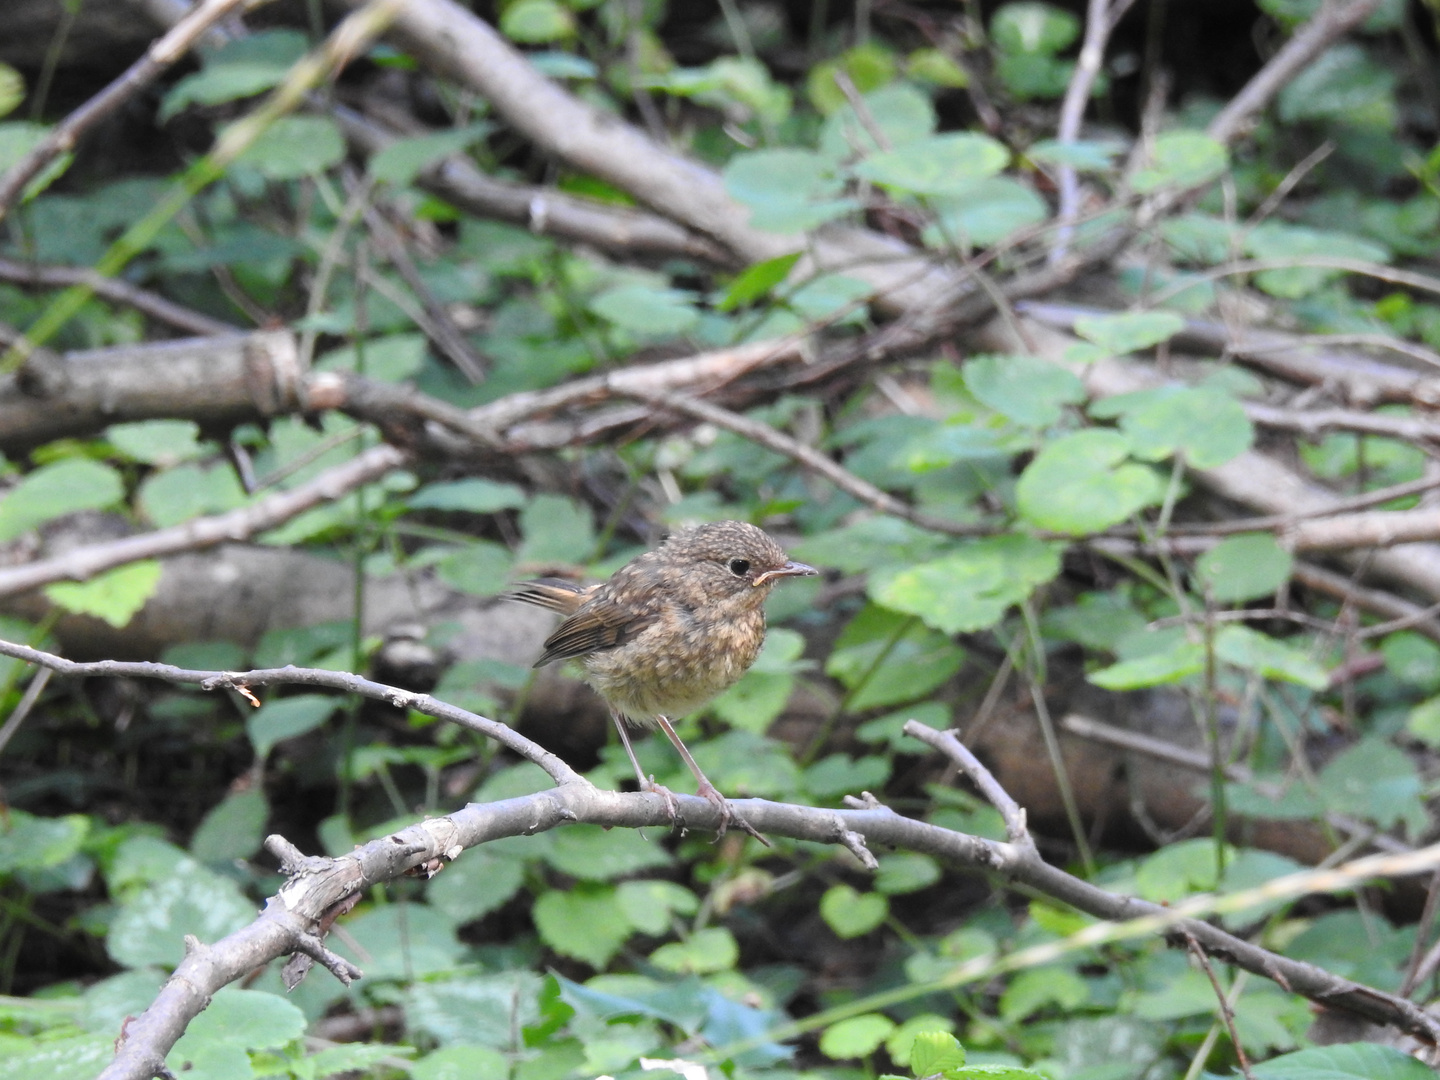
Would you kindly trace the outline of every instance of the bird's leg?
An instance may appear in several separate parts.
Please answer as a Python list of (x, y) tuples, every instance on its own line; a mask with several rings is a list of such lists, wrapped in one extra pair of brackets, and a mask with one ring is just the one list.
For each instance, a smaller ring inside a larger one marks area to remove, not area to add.
[(731, 804), (706, 777), (666, 717), (657, 715), (656, 721), (689, 768), (697, 782), (697, 793), (715, 806), (720, 813), (720, 822), (716, 840), (723, 837), (729, 825), (733, 822), (744, 831), (767, 847), (771, 846), (765, 838), (737, 813)]
[(672, 825), (678, 824), (680, 819), (673, 792), (646, 776), (640, 765), (631, 745), (626, 728), (624, 718), (619, 712), (612, 710), (611, 716), (623, 746), (635, 771), (640, 791), (660, 794), (664, 798)]

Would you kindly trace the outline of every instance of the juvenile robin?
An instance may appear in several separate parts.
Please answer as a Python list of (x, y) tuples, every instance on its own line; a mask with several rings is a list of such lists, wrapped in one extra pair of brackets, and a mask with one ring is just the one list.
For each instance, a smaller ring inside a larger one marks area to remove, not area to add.
[(547, 640), (535, 667), (572, 657), (581, 658), (590, 686), (605, 700), (642, 790), (664, 795), (673, 818), (677, 815), (673, 794), (644, 774), (631, 746), (626, 726), (660, 727), (695, 776), (699, 794), (719, 809), (721, 836), (732, 821), (764, 843), (706, 777), (667, 719), (692, 712), (735, 683), (755, 661), (766, 635), (763, 602), (780, 579), (819, 574), (814, 567), (788, 559), (781, 547), (761, 529), (739, 521), (724, 521), (678, 530), (654, 550), (641, 555), (617, 570), (607, 582), (586, 586), (553, 577), (522, 583), (503, 593), (504, 598), (544, 607), (567, 616)]

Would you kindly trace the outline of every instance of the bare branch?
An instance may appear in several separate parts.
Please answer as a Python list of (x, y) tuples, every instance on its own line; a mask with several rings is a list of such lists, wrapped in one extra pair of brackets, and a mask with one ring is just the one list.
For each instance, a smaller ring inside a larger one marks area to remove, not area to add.
[(1235, 139), (1288, 83), (1303, 69), (1341, 37), (1356, 27), (1379, 8), (1382, 0), (1326, 0), (1321, 8), (1216, 115), (1207, 128), (1207, 133), (1219, 142), (1228, 143)]
[(106, 277), (89, 268), (25, 263), (0, 257), (0, 280), (34, 288), (63, 288), (82, 283), (103, 299), (130, 307), (155, 320), (187, 333), (204, 336), (238, 333), (238, 327), (184, 307), (156, 293), (141, 288), (121, 279)]
[(169, 31), (151, 45), (145, 55), (99, 93), (63, 120), (19, 162), (0, 177), (0, 222), (4, 219), (30, 182), (58, 157), (73, 150), (83, 135), (121, 107), (127, 101), (187, 53), (209, 28), (244, 5), (247, 0), (203, 0)]

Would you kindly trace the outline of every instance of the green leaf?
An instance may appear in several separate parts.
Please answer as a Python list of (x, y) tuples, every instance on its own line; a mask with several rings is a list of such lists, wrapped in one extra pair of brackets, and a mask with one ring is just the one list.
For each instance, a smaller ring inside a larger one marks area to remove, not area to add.
[(1362, 1042), (1308, 1048), (1251, 1066), (1255, 1080), (1433, 1080), (1434, 1072), (1409, 1055), (1393, 1047), (1369, 1042)]
[(115, 1033), (108, 1032), (103, 1034), (91, 1034), (45, 1039), (28, 1039), (19, 1045), (7, 1046), (5, 1052), (5, 1080), (70, 1080), (97, 1076), (115, 1057)]
[(510, 1061), (499, 1050), (482, 1046), (459, 1044), (441, 1047), (414, 1063), (410, 1070), (411, 1080), (510, 1080)]
[(520, 0), (503, 9), (499, 23), (501, 31), (512, 40), (525, 44), (541, 44), (560, 40), (572, 36), (576, 29), (573, 17), (566, 9), (554, 0)]
[[(1293, 259), (1300, 264), (1308, 257), (1327, 259), (1344, 258), (1379, 263), (1388, 262), (1389, 254), (1385, 248), (1347, 233), (1307, 228), (1276, 221), (1266, 221), (1249, 231), (1246, 238), (1246, 250), (1255, 258), (1270, 261)], [(1321, 266), (1296, 266), (1263, 271), (1256, 275), (1256, 284), (1267, 293), (1283, 299), (1294, 299), (1309, 295), (1343, 272)]]
[(256, 905), (242, 894), (235, 882), (209, 871), (188, 856), (177, 861), (171, 874), (128, 897), (112, 922), (105, 944), (113, 960), (128, 967), (160, 966), (173, 968), (184, 957), (183, 937), (192, 934), (204, 942), (214, 942), (256, 919)]
[[(1274, 594), (1288, 579), (1293, 567), (1293, 555), (1281, 548), (1270, 533), (1255, 533), (1227, 538), (1197, 559), (1196, 576), (1210, 598), (1222, 603), (1242, 602)], [(1440, 648), (1435, 654), (1440, 660)]]
[(257, 756), (263, 759), (278, 742), (305, 734), (320, 727), (342, 706), (342, 699), (333, 695), (309, 693), (270, 700), (247, 717), (246, 730)]
[(121, 498), (124, 488), (120, 475), (111, 467), (86, 459), (68, 459), (43, 466), (29, 473), (10, 492), (0, 499), (0, 542), (11, 540), (44, 523), (69, 513), (109, 507)]
[(1168, 340), (1184, 328), (1185, 320), (1177, 313), (1161, 310), (1107, 315), (1082, 315), (1075, 320), (1074, 328), (1077, 335), (1097, 345), (1110, 355), (1117, 356), (1145, 350)]
[(943, 1073), (962, 1068), (966, 1062), (966, 1055), (963, 1047), (953, 1035), (946, 1031), (918, 1031), (909, 1051), (909, 1064), (915, 1075), (920, 1077)]
[(717, 310), (728, 312), (754, 303), (767, 295), (786, 278), (804, 253), (794, 252), (753, 264), (732, 280), (716, 306)]
[(500, 908), (518, 893), (524, 882), (524, 863), (520, 860), (490, 854), (483, 846), (468, 849), (429, 883), (428, 902), (458, 925), (479, 919)]
[(157, 419), (142, 422), (114, 424), (105, 430), (105, 439), (120, 452), (135, 461), (165, 468), (199, 456), (206, 451), (199, 441), (199, 427), (194, 421)]
[(52, 818), (34, 815), (12, 808), (0, 824), (0, 876), (20, 870), (40, 870), (58, 866), (77, 854), (90, 830), (90, 819), (80, 814)]
[(454, 549), (436, 562), (436, 574), (441, 581), (458, 591), (477, 596), (493, 596), (502, 590), (509, 581), (512, 568), (510, 552), (501, 545), (490, 541), (478, 540), (464, 547)]
[(816, 803), (844, 795), (882, 788), (889, 778), (891, 769), (889, 760), (878, 756), (864, 756), (854, 759), (843, 753), (836, 753), (827, 756), (805, 769), (802, 782)]
[(1280, 118), (1287, 123), (1326, 120), (1361, 128), (1373, 128), (1388, 132), (1395, 127), (1399, 116), (1395, 94), (1399, 72), (1373, 58), (1358, 43), (1345, 42), (1333, 47), (1306, 65), (1280, 92), (1277, 103)]
[(835, 1060), (865, 1057), (877, 1050), (897, 1025), (889, 1018), (877, 1013), (869, 1013), (843, 1020), (832, 1025), (821, 1034), (818, 1047), (823, 1055)]
[(493, 124), (481, 122), (441, 132), (395, 139), (370, 158), (367, 164), (368, 171), (375, 180), (399, 187), (408, 186), (422, 170), (434, 163), (463, 150), (484, 138), (492, 130)]
[(909, 78), (945, 89), (955, 89), (967, 87), (970, 82), (969, 74), (947, 53), (937, 48), (921, 48), (911, 52), (906, 59), (905, 72)]
[(678, 973), (700, 975), (714, 974), (734, 969), (739, 959), (739, 947), (731, 931), (724, 927), (708, 927), (694, 933), (685, 941), (668, 943), (655, 950), (649, 957), (650, 962), (662, 970)]
[(592, 298), (588, 305), (590, 310), (618, 327), (647, 337), (667, 337), (684, 333), (697, 325), (700, 315), (694, 304), (694, 294), (685, 291), (630, 283), (609, 289)]
[(1061, 142), (1049, 138), (1033, 143), (1025, 152), (1026, 157), (1043, 164), (1058, 165), (1068, 165), (1080, 171), (1095, 172), (1105, 172), (1112, 168), (1116, 157), (1126, 149), (1120, 142), (1085, 141)]
[(538, 495), (527, 504), (519, 517), (524, 539), (516, 558), (518, 562), (543, 565), (549, 563), (582, 563), (592, 556), (595, 546), (595, 534), (591, 511), (576, 501), (561, 495)]
[(872, 892), (862, 894), (849, 885), (842, 883), (831, 887), (821, 897), (819, 909), (822, 918), (837, 936), (843, 939), (849, 939), (865, 935), (880, 926), (889, 915), (889, 903), (884, 895)]
[(304, 1058), (304, 1069), (313, 1071), (313, 1080), (322, 1080), (341, 1073), (359, 1073), (375, 1070), (389, 1059), (410, 1057), (416, 1052), (412, 1047), (379, 1043), (365, 1044), (352, 1043), (328, 1047)]
[[(541, 1021), (539, 998), (545, 982), (541, 976), (528, 970), (512, 970), (499, 974), (465, 974), (429, 981), (415, 981), (407, 988), (403, 1000), (407, 1030), (417, 1031), (445, 1046), (514, 1051), (516, 1033)], [(469, 1055), (448, 1058), (450, 1064), (477, 1059)], [(492, 1060), (482, 1055), (477, 1061), (483, 1067)], [(456, 1080), (472, 1080), (468, 1072)], [(509, 1075), (508, 1066), (501, 1079)]]
[(1206, 387), (1197, 388), (1165, 387), (1136, 397), (1131, 408), (1124, 410), (1120, 427), (1129, 438), (1133, 456), (1142, 460), (1156, 461), (1176, 453), (1184, 453), (1186, 464), (1202, 469), (1218, 467), (1250, 448), (1254, 438), (1253, 427), (1240, 404), (1229, 394)]
[(1181, 130), (1163, 133), (1154, 140), (1147, 166), (1137, 171), (1132, 178), (1131, 186), (1137, 193), (1146, 194), (1167, 187), (1190, 188), (1199, 186), (1219, 176), (1230, 164), (1225, 146), (1202, 132)]
[(1048, 967), (1041, 969), (1032, 969), (1022, 972), (1013, 978), (1000, 998), (999, 1009), (1001, 1018), (1012, 1024), (1027, 1019), (1048, 1006), (1055, 1006), (1062, 1012), (1076, 1011), (1090, 1000), (1089, 988), (1086, 982), (1071, 969), (1062, 967)]
[(880, 41), (873, 38), (866, 43), (853, 47), (832, 60), (823, 62), (812, 67), (806, 81), (806, 93), (819, 112), (828, 115), (845, 104), (847, 99), (835, 80), (836, 73), (842, 70), (849, 76), (855, 87), (863, 95), (879, 89), (894, 79), (897, 69), (897, 61), (892, 51)]
[(263, 789), (258, 787), (230, 793), (206, 814), (192, 836), (190, 850), (195, 858), (206, 863), (219, 863), (248, 858), (258, 851), (264, 838), (264, 828), (269, 816), (269, 808)]
[(1020, 515), (1038, 527), (1076, 535), (1098, 532), (1125, 520), (1143, 507), (1160, 501), (1163, 486), (1150, 469), (1126, 462), (1131, 442), (1119, 433), (1093, 429), (1070, 434), (1047, 444), (1023, 472), (1015, 490)]
[(579, 886), (567, 892), (551, 891), (540, 896), (532, 908), (532, 918), (542, 941), (557, 952), (585, 962), (598, 969), (605, 967), (632, 933), (632, 927), (611, 886)]
[[(1181, 899), (1192, 893), (1214, 891), (1219, 885), (1219, 870), (1214, 842), (1209, 839), (1193, 839), (1171, 844), (1144, 858), (1136, 871), (1135, 888), (1142, 898), (1157, 902), (1168, 902)], [(1234, 849), (1227, 845), (1224, 853), (1227, 864), (1235, 857)]]
[(229, 42), (204, 58), (205, 66), (201, 72), (183, 77), (163, 99), (160, 115), (162, 123), (190, 104), (214, 105), (254, 95), (278, 85), (290, 67), (307, 53), (308, 43), (303, 32), (289, 29), (272, 29), (259, 31)]
[(922, 890), (937, 882), (941, 875), (938, 864), (931, 856), (915, 853), (898, 852), (881, 856), (873, 884), (875, 891), (885, 895), (899, 895)]
[(1074, 14), (1050, 4), (1035, 2), (1015, 2), (1005, 4), (998, 8), (991, 20), (990, 33), (999, 50), (1011, 53), (1031, 53), (1049, 55), (1062, 51), (1074, 42), (1079, 32), (1079, 21)]
[(202, 1048), (229, 1046), (250, 1050), (282, 1047), (303, 1035), (307, 1022), (304, 1014), (298, 1007), (277, 994), (233, 987), (224, 987), (214, 994), (205, 1010), (192, 1020), (166, 1060), (177, 1074), (188, 1067), (183, 1063)]
[(1051, 580), (1061, 569), (1057, 547), (1025, 536), (1003, 536), (958, 544), (951, 555), (902, 570), (888, 569), (872, 574), (868, 590), (874, 600), (896, 610), (919, 616), (929, 625), (948, 634), (984, 629), (997, 623), (1009, 607), (1024, 600), (1039, 585)]
[(271, 180), (293, 180), (319, 174), (343, 161), (345, 154), (344, 138), (334, 121), (325, 116), (287, 116), (277, 120), (243, 151), (238, 160), (256, 169)]
[(165, 528), (203, 515), (226, 512), (244, 505), (248, 498), (229, 463), (218, 463), (208, 466), (190, 462), (152, 474), (143, 481), (137, 494), (137, 502), (146, 519), (158, 527)]
[(853, 618), (838, 637), (824, 670), (848, 689), (848, 706), (853, 712), (922, 699), (959, 671), (966, 653), (943, 635), (926, 627), (918, 620), (876, 604), (869, 604)]
[(1091, 673), (1087, 680), (1105, 689), (1114, 691), (1133, 690), (1176, 683), (1205, 669), (1205, 653), (1202, 645), (1182, 640), (1171, 648), (1132, 659), (1125, 660)]
[(894, 149), (879, 152), (858, 165), (855, 170), (857, 175), (872, 182), (907, 193), (923, 195), (961, 194), (972, 183), (999, 174), (1010, 161), (1010, 153), (1004, 145), (986, 135), (964, 132), (932, 136)]
[(1320, 776), (1320, 790), (1328, 805), (1333, 809), (1360, 817), (1386, 829), (1397, 823), (1405, 823), (1413, 836), (1424, 828), (1428, 820), (1421, 797), (1421, 781), (1414, 764), (1403, 752), (1382, 738), (1372, 736), (1343, 752), (1326, 766)]
[(500, 510), (517, 508), (525, 504), (526, 498), (524, 491), (517, 485), (478, 478), (467, 478), (460, 480), (431, 483), (422, 487), (406, 500), (410, 510), (430, 509), (449, 511), (463, 511), (480, 514), (491, 514)]
[(9, 114), (24, 100), (25, 94), (24, 78), (16, 69), (8, 64), (0, 64), (0, 117)]
[(380, 907), (372, 907), (349, 919), (346, 925), (351, 937), (332, 946), (348, 956), (362, 968), (366, 977), (375, 981), (394, 980), (410, 981), (457, 968), (468, 951), (456, 937), (454, 925), (448, 917), (423, 903), (393, 903)]
[(558, 871), (587, 881), (607, 881), (648, 869), (669, 865), (673, 859), (661, 845), (644, 839), (637, 830), (606, 831), (599, 826), (576, 825), (556, 832), (554, 843), (546, 854), (546, 861)]
[[(51, 130), (48, 125), (19, 121), (0, 123), (0, 174), (7, 172), (22, 161), (49, 135)], [(67, 169), (73, 160), (73, 153), (64, 153), (53, 161), (22, 190), (21, 201), (29, 201), (42, 192)]]
[(1262, 633), (1240, 625), (1230, 624), (1222, 628), (1215, 638), (1215, 653), (1218, 658), (1243, 669), (1253, 671), (1267, 678), (1299, 684), (1319, 692), (1329, 687), (1329, 677), (1325, 669), (1307, 656)]
[(874, 133), (877, 128), (889, 147), (901, 146), (930, 136), (935, 131), (937, 119), (930, 97), (910, 85), (899, 81), (864, 95), (862, 99), (866, 112), (866, 122), (861, 121), (852, 104), (846, 102), (830, 113), (822, 129), (819, 144), (821, 154), (834, 160), (846, 160), (874, 153), (884, 148), (876, 141)]
[(671, 932), (676, 917), (694, 915), (699, 908), (699, 900), (690, 890), (674, 882), (650, 879), (621, 882), (615, 895), (633, 929), (655, 938)]
[(1078, 404), (1085, 399), (1086, 391), (1080, 379), (1068, 370), (1036, 357), (1025, 355), (992, 355), (977, 356), (966, 363), (963, 370), (965, 385), (979, 401), (1018, 424), (1039, 428), (1051, 426), (1061, 418), (1066, 405)]
[(94, 616), (117, 628), (124, 628), (155, 592), (162, 574), (162, 567), (158, 560), (141, 560), (101, 574), (85, 582), (60, 582), (46, 587), (43, 592), (51, 601), (70, 612)]
[(929, 247), (943, 250), (953, 242), (966, 250), (991, 246), (1026, 228), (1046, 220), (1049, 215), (1048, 205), (1030, 186), (1010, 177), (998, 176), (978, 181), (961, 193), (936, 199), (935, 206), (940, 220), (925, 229), (922, 237)]
[(854, 199), (835, 197), (842, 191), (842, 185), (830, 162), (820, 154), (798, 149), (775, 149), (741, 153), (732, 157), (723, 170), (724, 184), (729, 195), (752, 210), (751, 224), (759, 229), (784, 233), (803, 232), (859, 207)]
[(1440, 696), (1430, 698), (1411, 709), (1407, 716), (1406, 731), (1420, 741), (1433, 748), (1440, 746)]
[(388, 382), (402, 382), (414, 376), (422, 367), (428, 351), (428, 342), (423, 334), (406, 332), (380, 335), (368, 338), (359, 344), (351, 344), (325, 352), (315, 363), (316, 370), (356, 372), (372, 379)]

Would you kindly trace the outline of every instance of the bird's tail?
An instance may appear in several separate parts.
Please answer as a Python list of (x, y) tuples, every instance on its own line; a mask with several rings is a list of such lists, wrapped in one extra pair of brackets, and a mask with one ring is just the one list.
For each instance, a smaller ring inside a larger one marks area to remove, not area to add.
[(545, 578), (516, 584), (499, 595), (501, 599), (516, 601), (538, 606), (566, 615), (572, 614), (581, 604), (592, 589), (568, 580), (553, 578)]

